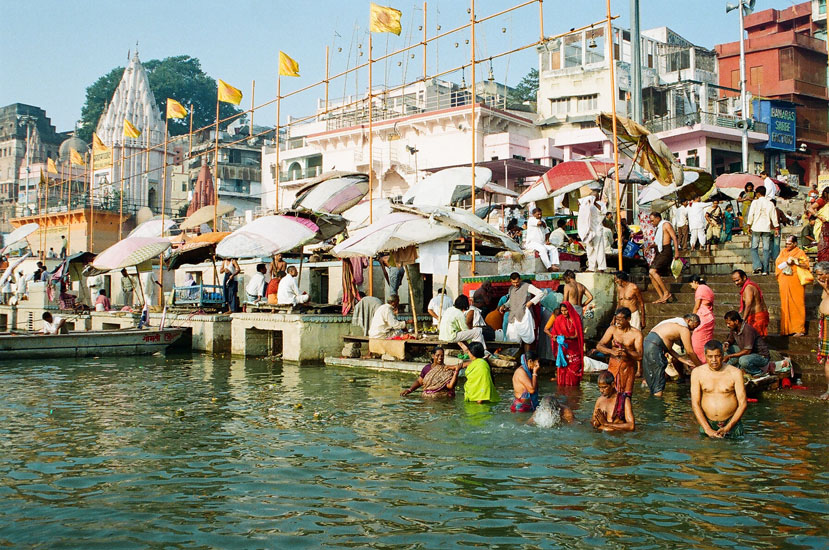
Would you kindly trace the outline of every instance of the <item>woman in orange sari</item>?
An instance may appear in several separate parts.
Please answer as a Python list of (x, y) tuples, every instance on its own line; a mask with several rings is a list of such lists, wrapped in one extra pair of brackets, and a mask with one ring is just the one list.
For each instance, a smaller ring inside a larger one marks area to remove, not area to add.
[(705, 279), (698, 275), (694, 275), (689, 285), (695, 290), (695, 304), (693, 312), (699, 316), (701, 325), (692, 332), (692, 346), (697, 357), (705, 357), (704, 352), (704, 347), (707, 342), (713, 339), (715, 324), (715, 319), (713, 311), (715, 296), (713, 291), (709, 286), (705, 284)]
[(578, 386), (583, 376), (584, 354), (584, 332), (580, 316), (572, 304), (568, 302), (562, 302), (552, 327), (549, 333), (553, 340), (554, 344), (553, 348), (557, 358), (556, 363), (558, 368), (556, 380), (559, 386)]
[(781, 300), (780, 335), (785, 336), (792, 335), (803, 336), (805, 332), (806, 311), (805, 306), (805, 291), (804, 282), (809, 279), (813, 280), (810, 269), (808, 257), (798, 246), (797, 237), (791, 235), (787, 240), (784, 248), (775, 261), (777, 278)]

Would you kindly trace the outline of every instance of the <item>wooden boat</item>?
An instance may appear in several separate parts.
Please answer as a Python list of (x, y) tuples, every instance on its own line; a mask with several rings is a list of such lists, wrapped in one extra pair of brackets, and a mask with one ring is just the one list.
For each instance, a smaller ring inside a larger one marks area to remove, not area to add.
[(18, 334), (0, 334), (0, 359), (32, 359), (39, 358), (146, 355), (164, 351), (179, 340), (187, 328), (144, 329), (131, 329), (77, 332), (54, 335), (46, 335), (34, 333)]

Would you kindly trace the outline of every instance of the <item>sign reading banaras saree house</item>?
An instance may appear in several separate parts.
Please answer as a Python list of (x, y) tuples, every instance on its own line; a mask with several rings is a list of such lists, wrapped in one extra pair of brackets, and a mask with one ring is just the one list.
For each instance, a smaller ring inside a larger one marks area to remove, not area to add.
[(796, 108), (794, 103), (774, 100), (754, 100), (754, 119), (767, 124), (769, 139), (763, 148), (787, 151), (794, 151), (796, 147)]

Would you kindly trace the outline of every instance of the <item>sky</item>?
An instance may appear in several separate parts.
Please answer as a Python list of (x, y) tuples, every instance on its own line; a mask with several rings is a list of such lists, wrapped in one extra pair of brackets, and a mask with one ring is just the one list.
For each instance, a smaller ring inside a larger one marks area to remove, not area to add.
[[(282, 78), (282, 95), (325, 79), (325, 47), (330, 45), (330, 70), (332, 75), (367, 59), (368, 0), (141, 0), (123, 1), (101, 0), (0, 0), (0, 106), (18, 102), (42, 107), (60, 132), (73, 129), (84, 104), (86, 88), (115, 67), (126, 65), (128, 53), (138, 48), (142, 61), (180, 55), (197, 57), (206, 73), (243, 90), (242, 108), (250, 108), (251, 84), (255, 81), (255, 104), (261, 104), (276, 97), (278, 50), (282, 50), (299, 62), (301, 78)], [(738, 40), (737, 12), (725, 13), (726, 0), (641, 0), (641, 29), (666, 26), (698, 45), (712, 49), (715, 44)], [(476, 26), (476, 56), (483, 58), (530, 44), (539, 38), (539, 12), (537, 2)], [(544, 34), (548, 36), (600, 21), (606, 14), (606, 0), (544, 0)], [(423, 1), (384, 0), (402, 12), (402, 35), (373, 34), (373, 58), (422, 39)], [(429, 44), (426, 57), (428, 74), (459, 66), (470, 59), (469, 28)], [(468, 0), (428, 0), (426, 29), (429, 37), (451, 29), (468, 23)], [(401, 55), (373, 65), (374, 87), (417, 79), (422, 71), (421, 48), (416, 48), (414, 60)], [(492, 61), (494, 79), (513, 86), (537, 63), (537, 55), (532, 48)], [(289, 114), (297, 118), (311, 114), (325, 90), (322, 85), (283, 100), (281, 108), (283, 123)], [(365, 92), (368, 80), (366, 69), (358, 74), (330, 81), (330, 98)], [(522, 3), (523, 0), (476, 0), (476, 11), (479, 19)], [(629, 0), (613, 0), (610, 6), (619, 26), (629, 26)], [(275, 125), (275, 110), (272, 106), (256, 110), (254, 122), (263, 125)], [(783, 9), (796, 3), (789, 0), (757, 0), (756, 9)], [(479, 66), (478, 81), (487, 77), (489, 62)], [(460, 83), (462, 75), (458, 72), (442, 77)], [(358, 44), (362, 44), (363, 57), (358, 57)]]

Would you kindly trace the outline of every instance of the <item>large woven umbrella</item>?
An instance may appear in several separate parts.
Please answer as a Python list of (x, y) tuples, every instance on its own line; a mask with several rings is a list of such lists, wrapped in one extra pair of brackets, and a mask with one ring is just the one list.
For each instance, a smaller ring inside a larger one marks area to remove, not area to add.
[(522, 193), (518, 200), (520, 204), (526, 204), (560, 196), (579, 189), (585, 186), (596, 183), (603, 184), (608, 174), (614, 167), (613, 163), (590, 158), (563, 162), (553, 167), (544, 174), (529, 188)]
[[(403, 195), (402, 200), (404, 204), (447, 206), (457, 203), (471, 196), (472, 172), (468, 167), (456, 167), (441, 170), (430, 175), (415, 184)], [(475, 167), (475, 182), (478, 190), (484, 189), (492, 177), (492, 171), (486, 167)]]
[(172, 270), (176, 269), (182, 265), (189, 264), (199, 264), (211, 259), (215, 256), (216, 243), (206, 242), (197, 242), (193, 243), (188, 243), (174, 250), (167, 261), (167, 269)]
[(386, 216), (372, 224), (357, 231), (350, 237), (333, 248), (332, 255), (339, 257), (373, 257), (382, 252), (387, 252), (422, 243), (440, 240), (449, 240), (459, 236), (459, 230), (411, 212), (395, 212)]
[(653, 183), (642, 188), (639, 195), (638, 202), (641, 206), (659, 200), (670, 201), (670, 202), (691, 200), (696, 198), (703, 197), (711, 191), (714, 186), (714, 180), (712, 175), (706, 171), (699, 169), (686, 167), (683, 179), (685, 183), (679, 186), (673, 184), (665, 186), (657, 182)]
[(340, 214), (361, 201), (369, 191), (369, 178), (367, 174), (344, 172), (328, 172), (316, 178), (304, 186), (298, 191), (296, 200), (291, 208), (295, 209), (304, 208), (310, 210), (332, 214)]
[(155, 237), (160, 236), (164, 233), (168, 233), (170, 229), (176, 226), (176, 222), (168, 218), (163, 219), (157, 218), (145, 222), (139, 225), (128, 234), (127, 238), (144, 237)]
[[(668, 146), (643, 126), (627, 118), (616, 115), (617, 139), (621, 151), (654, 176), (658, 182), (666, 186), (672, 184), (681, 185), (683, 181), (683, 169)], [(596, 123), (611, 140), (613, 135), (613, 115), (609, 113), (601, 113), (597, 118)]]
[[(214, 207), (212, 204), (200, 208), (191, 214), (180, 224), (180, 229), (185, 230), (195, 229), (204, 224), (212, 224), (214, 217)], [(220, 218), (235, 211), (235, 207), (220, 202), (216, 208), (216, 217)]]
[(319, 228), (316, 224), (305, 218), (290, 216), (272, 215), (258, 218), (233, 232), (221, 241), (216, 248), (217, 255), (224, 258), (251, 258), (272, 256), (278, 253), (283, 253), (314, 241), (318, 234)]
[(39, 229), (39, 224), (35, 223), (29, 223), (17, 228), (4, 239), (4, 247), (0, 250), (0, 254), (3, 254), (10, 250), (15, 250), (15, 245), (23, 243), (27, 237)]
[(351, 231), (367, 226), (373, 221), (378, 221), (392, 212), (390, 199), (378, 198), (371, 201), (364, 201), (350, 208), (342, 214), (348, 223), (348, 229)]
[(121, 240), (100, 253), (91, 264), (97, 271), (108, 271), (132, 267), (159, 256), (171, 247), (170, 240), (154, 237), (133, 237)]

